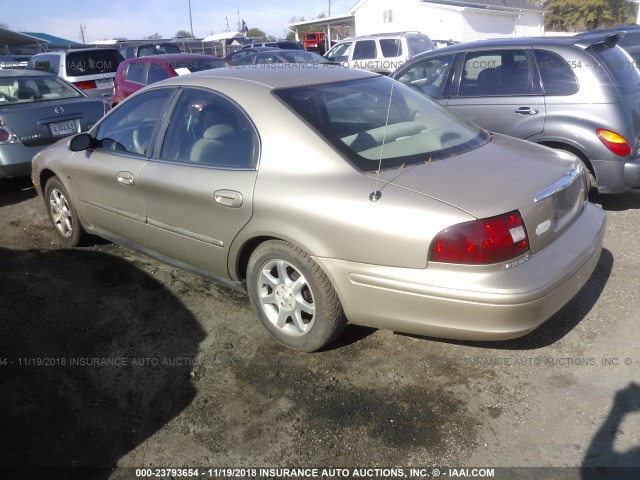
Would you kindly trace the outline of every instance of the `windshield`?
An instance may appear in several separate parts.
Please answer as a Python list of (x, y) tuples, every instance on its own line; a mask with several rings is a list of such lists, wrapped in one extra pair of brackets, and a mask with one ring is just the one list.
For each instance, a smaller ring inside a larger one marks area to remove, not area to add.
[(363, 173), (377, 170), (381, 159), (381, 169), (395, 168), (406, 165), (435, 161), (457, 155), (479, 147), (490, 140), (489, 134), (474, 124), (451, 112), (426, 97), (395, 81), (384, 77), (377, 77), (360, 80), (275, 90), (274, 93), (313, 127), (330, 143), (343, 153), (348, 160)]
[(48, 77), (0, 77), (0, 107), (11, 104), (19, 104), (61, 99), (83, 97), (84, 95), (62, 80), (54, 76)]

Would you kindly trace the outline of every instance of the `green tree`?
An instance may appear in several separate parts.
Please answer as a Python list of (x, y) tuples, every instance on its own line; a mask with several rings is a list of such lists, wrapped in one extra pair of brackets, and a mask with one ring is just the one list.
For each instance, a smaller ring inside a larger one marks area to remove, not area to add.
[(545, 17), (545, 29), (552, 31), (567, 31), (571, 32), (589, 30), (614, 26), (631, 22), (635, 17), (635, 5), (624, 0), (550, 0), (544, 3), (544, 9), (548, 11)]
[(247, 37), (256, 38), (256, 39), (265, 40), (268, 38), (266, 33), (262, 30), (258, 28), (249, 28), (246, 34)]
[(180, 30), (176, 33), (175, 37), (177, 38), (179, 37), (188, 38), (193, 38), (193, 37), (189, 31), (184, 30)]
[(149, 39), (151, 40), (160, 39), (163, 37), (158, 33), (157, 32), (150, 35), (143, 37), (143, 39)]

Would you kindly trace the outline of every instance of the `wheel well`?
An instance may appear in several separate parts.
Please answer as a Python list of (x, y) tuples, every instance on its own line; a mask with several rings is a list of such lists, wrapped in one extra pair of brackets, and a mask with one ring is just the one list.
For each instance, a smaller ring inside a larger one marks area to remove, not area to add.
[(44, 195), (45, 186), (48, 180), (53, 177), (56, 176), (54, 172), (50, 170), (46, 169), (40, 173), (40, 175), (39, 180), (42, 193)]
[(540, 144), (545, 146), (550, 147), (555, 149), (564, 150), (573, 154), (580, 158), (587, 167), (593, 176), (595, 177), (595, 172), (591, 163), (586, 155), (578, 149), (570, 145), (565, 144), (560, 142), (540, 142)]
[(239, 280), (241, 281), (246, 279), (249, 259), (256, 248), (263, 243), (270, 240), (283, 240), (276, 237), (262, 236), (253, 238), (244, 244), (238, 256), (236, 267), (236, 272)]

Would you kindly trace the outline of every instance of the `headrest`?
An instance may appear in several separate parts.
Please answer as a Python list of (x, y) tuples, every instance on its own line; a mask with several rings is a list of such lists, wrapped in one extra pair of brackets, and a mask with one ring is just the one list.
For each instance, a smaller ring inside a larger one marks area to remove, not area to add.
[(203, 138), (208, 139), (215, 140), (235, 132), (235, 129), (231, 125), (225, 124), (218, 124), (210, 127), (206, 129), (203, 135)]

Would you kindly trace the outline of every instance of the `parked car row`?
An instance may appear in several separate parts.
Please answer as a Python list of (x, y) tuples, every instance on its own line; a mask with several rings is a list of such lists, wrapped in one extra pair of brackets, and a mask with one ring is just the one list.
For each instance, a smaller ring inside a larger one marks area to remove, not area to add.
[(165, 79), (198, 71), (225, 67), (226, 63), (222, 59), (204, 54), (197, 54), (179, 53), (177, 54), (162, 54), (151, 56), (136, 57), (126, 60), (119, 65), (116, 74), (113, 88), (112, 103), (115, 106), (133, 93), (148, 85)]
[(79, 89), (50, 73), (25, 70), (8, 70), (0, 70), (0, 179), (30, 175), (32, 158), (38, 151), (64, 137), (90, 129), (105, 114), (109, 107), (102, 99), (89, 97)]
[(427, 35), (417, 32), (402, 32), (371, 35), (347, 39), (336, 44), (325, 54), (326, 58), (333, 62), (342, 64), (351, 67), (383, 74), (389, 74), (404, 64), (409, 58), (426, 51), (432, 50), (434, 46), (431, 40)]
[[(72, 248), (95, 234), (246, 292), (266, 330), (284, 346), (308, 352), (325, 347), (340, 334), (347, 322), (424, 335), (458, 339), (497, 340), (523, 336), (548, 319), (581, 289), (595, 268), (601, 252), (605, 223), (604, 213), (587, 201), (591, 185), (611, 194), (640, 185), (640, 126), (634, 123), (639, 116), (640, 72), (635, 65), (616, 68), (631, 58), (619, 45), (623, 35), (616, 33), (591, 38), (504, 40), (455, 45), (433, 50), (429, 37), (406, 33), (347, 40), (350, 60), (364, 52), (403, 64), (388, 78), (372, 72), (319, 63), (312, 52), (258, 49), (235, 61), (237, 68), (222, 68), (223, 60), (192, 58), (192, 69), (177, 54), (134, 58), (119, 63), (116, 85), (130, 83), (132, 95), (82, 134), (80, 125), (44, 119), (50, 131), (76, 134), (36, 154), (32, 163), (32, 178), (61, 242)], [(273, 65), (312, 58), (310, 68), (266, 68)], [(24, 141), (22, 135), (5, 127), (5, 137)], [(7, 92), (16, 103), (24, 96)], [(416, 45), (429, 48), (416, 56)], [(48, 100), (41, 92), (33, 102)]]
[(393, 73), (393, 78), (432, 98), (490, 131), (505, 134), (572, 153), (580, 159), (589, 173), (591, 186), (603, 193), (619, 193), (640, 185), (640, 72), (627, 52), (617, 44), (625, 37), (620, 32), (586, 37), (540, 38), (514, 38), (462, 44), (420, 54)]
[(341, 333), (347, 322), (424, 335), (463, 339), (499, 340), (524, 335), (545, 321), (573, 297), (586, 282), (599, 260), (605, 224), (604, 212), (587, 201), (587, 177), (576, 157), (513, 138), (488, 132), (403, 84), (370, 72), (325, 65), (302, 69), (230, 68), (206, 70), (152, 84), (118, 106), (88, 131), (36, 154), (31, 179), (42, 197), (58, 237), (69, 247), (81, 244), (89, 233), (99, 235), (247, 293), (260, 321), (274, 338), (291, 349), (311, 352), (326, 346)]

